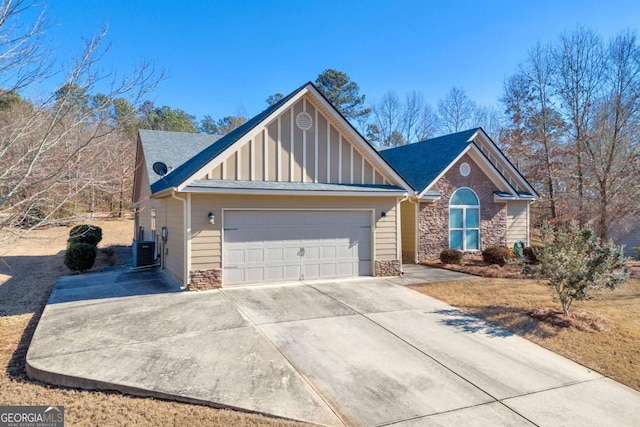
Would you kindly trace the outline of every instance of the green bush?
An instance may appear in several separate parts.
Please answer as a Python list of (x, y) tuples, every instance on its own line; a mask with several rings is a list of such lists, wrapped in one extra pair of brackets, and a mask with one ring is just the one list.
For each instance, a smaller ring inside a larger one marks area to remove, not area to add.
[(70, 246), (77, 243), (85, 243), (90, 244), (96, 246), (102, 239), (102, 229), (99, 227), (91, 225), (84, 224), (73, 227), (70, 231), (68, 242)]
[(94, 265), (97, 253), (97, 246), (87, 243), (75, 243), (69, 245), (65, 253), (64, 264), (69, 268), (74, 271), (86, 272), (88, 270)]
[(509, 260), (513, 259), (513, 255), (512, 251), (508, 248), (503, 246), (490, 246), (482, 251), (482, 255), (483, 261), (491, 265), (496, 264), (502, 266), (504, 266)]
[(631, 250), (634, 254), (634, 259), (640, 261), (640, 247), (632, 247)]
[(456, 264), (461, 265), (463, 257), (463, 252), (453, 249), (445, 249), (441, 251), (439, 258), (443, 264)]

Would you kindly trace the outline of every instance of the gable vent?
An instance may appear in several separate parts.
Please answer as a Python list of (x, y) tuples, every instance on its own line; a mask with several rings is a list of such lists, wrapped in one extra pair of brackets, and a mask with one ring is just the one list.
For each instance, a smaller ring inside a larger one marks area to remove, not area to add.
[(297, 114), (296, 119), (296, 124), (299, 129), (305, 131), (310, 130), (313, 124), (313, 122), (312, 118), (310, 114), (306, 112), (301, 112)]

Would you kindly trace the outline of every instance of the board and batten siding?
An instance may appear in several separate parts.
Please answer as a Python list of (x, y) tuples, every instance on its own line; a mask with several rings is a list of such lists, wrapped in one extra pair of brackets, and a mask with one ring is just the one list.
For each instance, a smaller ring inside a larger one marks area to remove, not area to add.
[[(355, 144), (330, 121), (315, 105), (311, 98), (307, 96), (301, 99), (257, 133), (255, 137), (248, 141), (211, 170), (202, 175), (199, 179), (211, 179), (290, 182), (311, 182), (353, 184), (388, 184), (381, 171), (377, 170)], [(310, 130), (302, 131), (295, 124), (296, 115), (304, 111), (312, 117), (313, 124)]]
[(528, 226), (528, 201), (509, 201), (507, 204), (507, 219), (506, 217), (507, 225), (507, 246), (512, 247), (516, 241), (523, 241), (527, 246), (529, 245)]
[[(396, 227), (396, 220), (398, 200), (394, 197), (335, 197), (313, 196), (253, 196), (249, 197), (241, 195), (209, 195), (193, 194), (191, 198), (191, 225), (192, 229), (191, 250), (191, 270), (222, 269), (222, 234), (223, 218), (222, 207), (226, 210), (241, 209), (256, 209), (285, 210), (289, 209), (318, 210), (368, 210), (375, 209), (374, 216), (375, 220), (374, 239), (375, 251), (374, 260), (398, 260), (398, 253)], [(215, 214), (215, 224), (209, 224), (207, 213), (211, 211)], [(386, 216), (382, 219), (381, 212), (385, 212)]]

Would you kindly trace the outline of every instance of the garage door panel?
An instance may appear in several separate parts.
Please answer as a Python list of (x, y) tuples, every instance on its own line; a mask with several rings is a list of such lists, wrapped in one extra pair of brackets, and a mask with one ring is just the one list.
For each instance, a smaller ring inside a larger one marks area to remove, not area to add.
[(371, 217), (369, 212), (341, 211), (226, 211), (224, 217), (224, 243), (223, 256), (225, 268), (223, 280), (225, 284), (231, 284), (303, 280), (308, 279), (342, 277), (371, 274)]
[(283, 259), (284, 251), (285, 250), (281, 247), (268, 247), (264, 249), (265, 253), (265, 259), (267, 262), (271, 262), (278, 261)]
[(322, 259), (321, 254), (321, 248), (319, 244), (318, 246), (316, 241), (315, 243), (314, 241), (315, 245), (311, 244), (303, 243), (303, 247), (305, 248), (305, 261), (310, 262)]

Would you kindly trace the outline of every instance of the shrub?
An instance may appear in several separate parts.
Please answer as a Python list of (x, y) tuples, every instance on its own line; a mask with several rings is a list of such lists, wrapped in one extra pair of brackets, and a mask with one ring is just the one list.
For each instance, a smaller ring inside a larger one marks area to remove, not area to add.
[(640, 261), (640, 247), (632, 247), (631, 250), (634, 254), (634, 259)]
[(64, 264), (69, 268), (74, 271), (86, 272), (88, 270), (94, 265), (97, 253), (97, 249), (96, 246), (88, 243), (75, 243), (69, 245), (67, 248), (64, 259)]
[(443, 264), (456, 264), (461, 265), (463, 257), (463, 252), (453, 249), (445, 249), (441, 251), (439, 258)]
[(490, 246), (482, 251), (482, 255), (483, 261), (489, 264), (496, 264), (500, 266), (504, 266), (509, 260), (513, 259), (513, 255), (510, 249), (506, 247), (502, 246)]
[(585, 300), (591, 297), (590, 291), (606, 288), (615, 289), (629, 278), (621, 246), (614, 245), (612, 241), (606, 242), (600, 242), (595, 237), (592, 231), (580, 229), (576, 222), (572, 222), (568, 228), (552, 228), (544, 225), (541, 230), (541, 239), (546, 249), (537, 253), (539, 265), (523, 265), (523, 273), (532, 274), (540, 283), (550, 287), (559, 299), (565, 315), (569, 315), (570, 306), (574, 300)]
[(537, 264), (539, 263), (538, 254), (542, 251), (542, 247), (538, 246), (534, 247), (525, 247), (523, 252), (527, 260), (530, 264)]
[(90, 244), (96, 246), (102, 239), (102, 230), (100, 227), (84, 224), (73, 227), (70, 231), (68, 242), (70, 246), (77, 243), (85, 243)]

